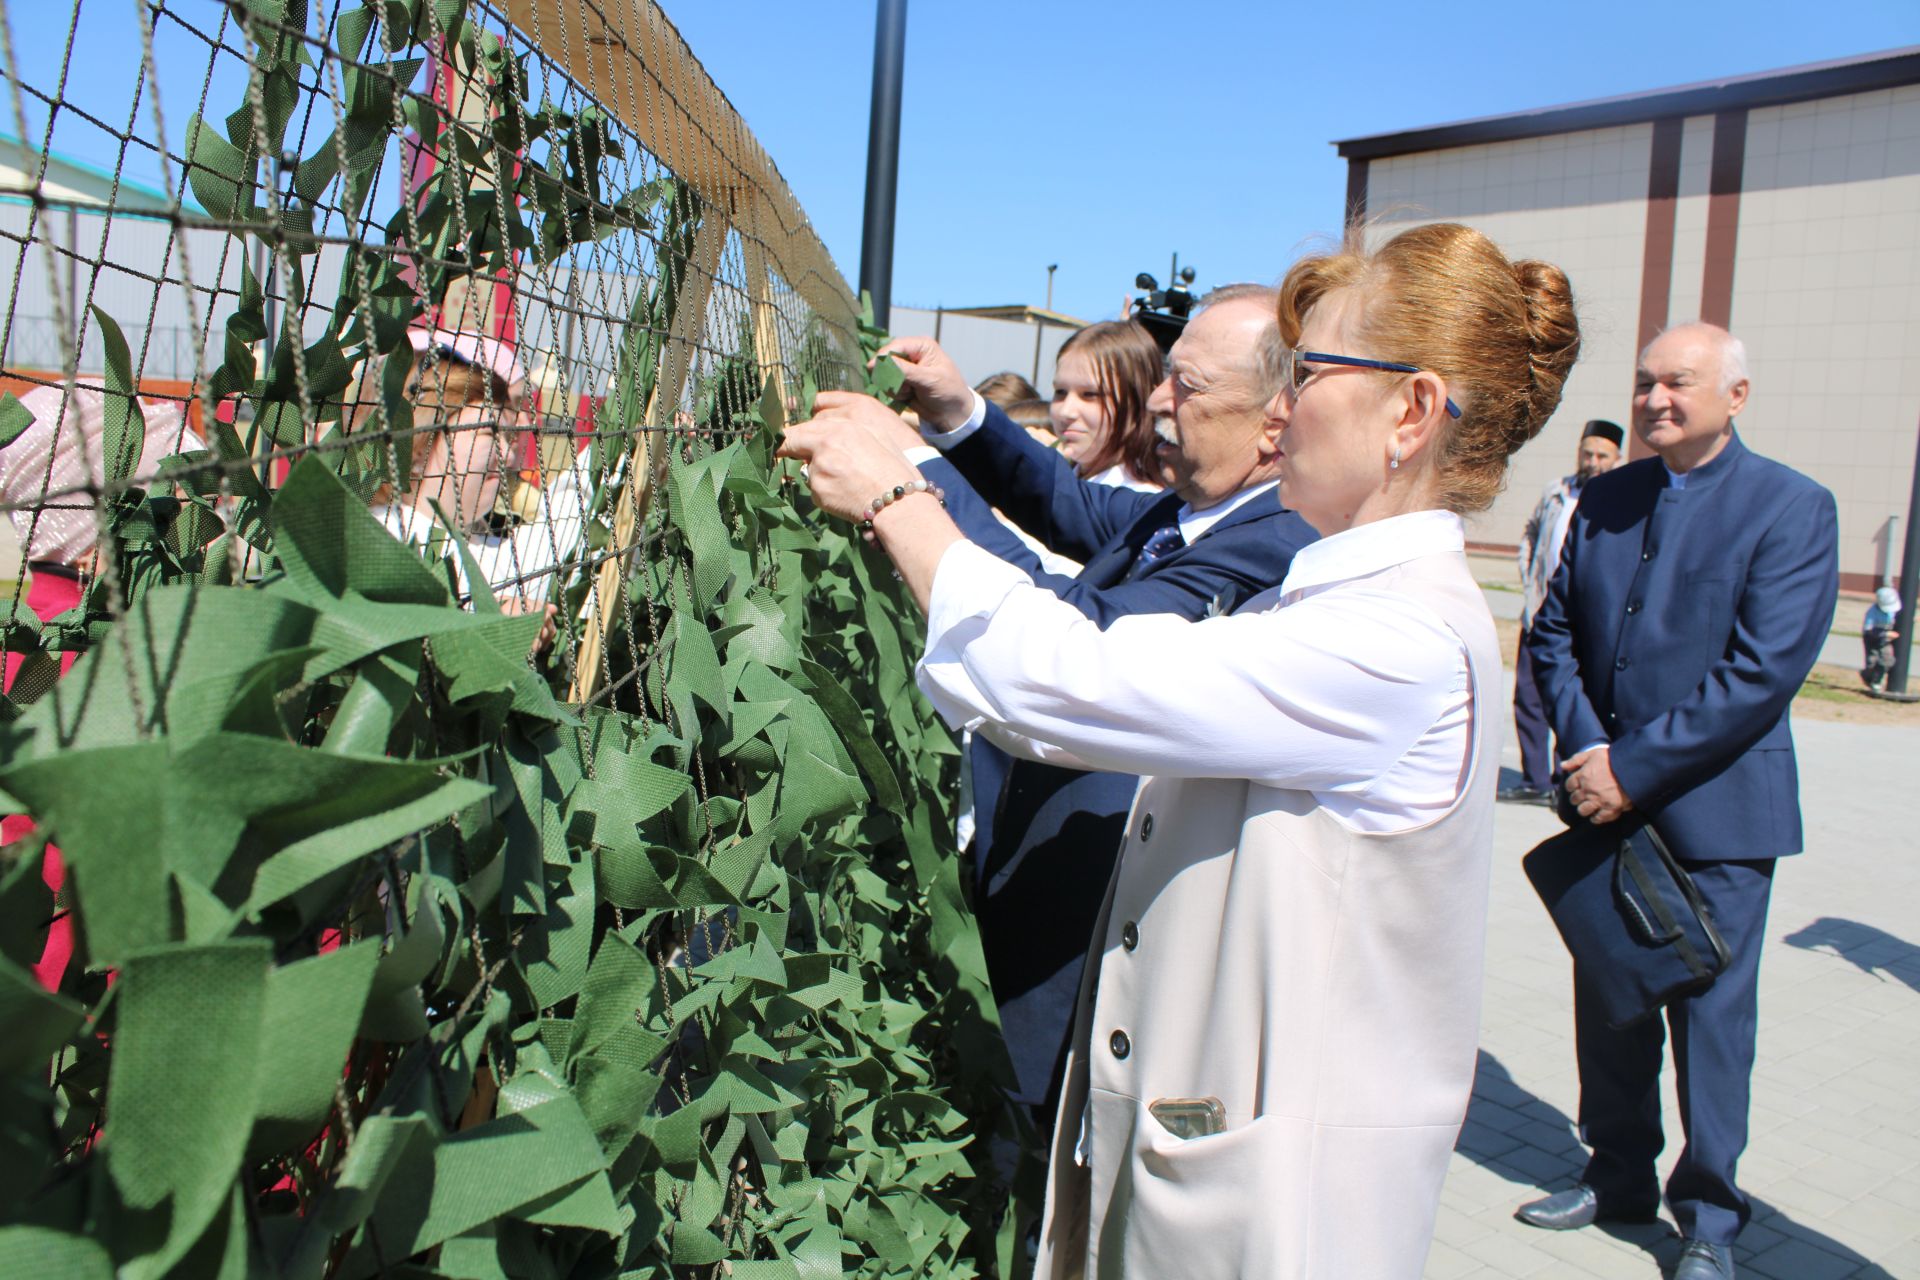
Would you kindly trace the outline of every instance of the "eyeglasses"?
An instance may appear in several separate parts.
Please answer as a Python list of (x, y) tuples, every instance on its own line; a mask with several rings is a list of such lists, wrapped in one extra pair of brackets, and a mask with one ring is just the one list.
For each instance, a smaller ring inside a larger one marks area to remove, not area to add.
[[(1288, 364), (1286, 384), (1297, 398), (1317, 371), (1305, 367), (1310, 364), (1332, 365), (1379, 371), (1409, 374), (1423, 372), (1419, 367), (1408, 364), (1292, 349), (1287, 352)], [(1452, 418), (1459, 419), (1463, 414), (1452, 398), (1445, 400), (1445, 409)]]

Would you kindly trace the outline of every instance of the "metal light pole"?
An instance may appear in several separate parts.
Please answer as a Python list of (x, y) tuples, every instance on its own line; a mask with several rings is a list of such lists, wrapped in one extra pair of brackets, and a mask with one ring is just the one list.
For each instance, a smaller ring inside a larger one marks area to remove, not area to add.
[(896, 203), (906, 15), (906, 0), (878, 0), (866, 194), (859, 286), (871, 295), (876, 326), (889, 328)]
[(1045, 310), (1052, 311), (1054, 276), (1059, 264), (1050, 264), (1047, 268), (1047, 281)]
[(1916, 612), (1915, 595), (1920, 589), (1920, 445), (1917, 445), (1915, 466), (1907, 520), (1907, 535), (1903, 554), (1899, 588), (1903, 610), (1896, 624), (1900, 637), (1895, 641), (1895, 664), (1887, 682), (1885, 695), (1903, 701), (1920, 700), (1920, 694), (1908, 693), (1908, 683), (1912, 656), (1914, 623)]

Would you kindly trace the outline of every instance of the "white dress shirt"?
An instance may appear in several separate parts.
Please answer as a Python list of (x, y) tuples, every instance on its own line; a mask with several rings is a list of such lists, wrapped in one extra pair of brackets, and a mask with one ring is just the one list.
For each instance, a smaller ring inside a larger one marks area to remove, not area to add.
[(973, 391), (973, 406), (967, 418), (958, 426), (947, 432), (930, 431), (923, 418), (921, 426), (922, 435), (932, 447), (944, 452), (960, 444), (984, 424), (987, 402), (979, 392)]
[(1151, 493), (1163, 492), (1165, 486), (1156, 481), (1136, 478), (1128, 470), (1124, 463), (1116, 463), (1105, 470), (1087, 478), (1093, 483)]
[(1190, 503), (1183, 503), (1175, 515), (1185, 544), (1190, 546), (1201, 536), (1231, 513), (1255, 498), (1277, 487), (1278, 481), (1272, 480), (1236, 492), (1225, 499), (1203, 510), (1196, 511)]
[(1192, 622), (1170, 615), (1135, 615), (1114, 620), (1104, 631), (1022, 573), (970, 543), (957, 543), (944, 554), (933, 583), (925, 654), (917, 669), (918, 683), (950, 726), (981, 732), (1013, 753), (1076, 767), (1168, 777), (1245, 778), (1262, 785), (1308, 790), (1328, 813), (1358, 831), (1409, 830), (1445, 813), (1461, 791), (1472, 740), (1470, 676), (1463, 642), (1432, 610), (1368, 578), (1405, 561), (1433, 554), (1464, 554), (1464, 523), (1453, 513), (1427, 510), (1359, 526), (1303, 547), (1280, 588), (1256, 596), (1233, 615)]

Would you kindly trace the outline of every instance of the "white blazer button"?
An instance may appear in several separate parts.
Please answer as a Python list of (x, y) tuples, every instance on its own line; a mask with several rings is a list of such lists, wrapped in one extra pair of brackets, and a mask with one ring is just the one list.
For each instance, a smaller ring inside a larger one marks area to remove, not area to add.
[(1110, 1049), (1115, 1058), (1123, 1060), (1129, 1056), (1131, 1046), (1129, 1038), (1123, 1030), (1115, 1030), (1110, 1037)]

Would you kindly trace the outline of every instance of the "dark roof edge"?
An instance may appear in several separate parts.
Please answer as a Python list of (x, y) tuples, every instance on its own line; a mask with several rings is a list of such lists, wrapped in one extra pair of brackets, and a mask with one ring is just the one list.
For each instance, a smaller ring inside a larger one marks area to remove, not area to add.
[(1632, 124), (1673, 116), (1689, 116), (1783, 104), (1920, 83), (1920, 46), (1911, 46), (1845, 59), (1566, 105), (1337, 141), (1338, 155), (1350, 159), (1369, 159)]

